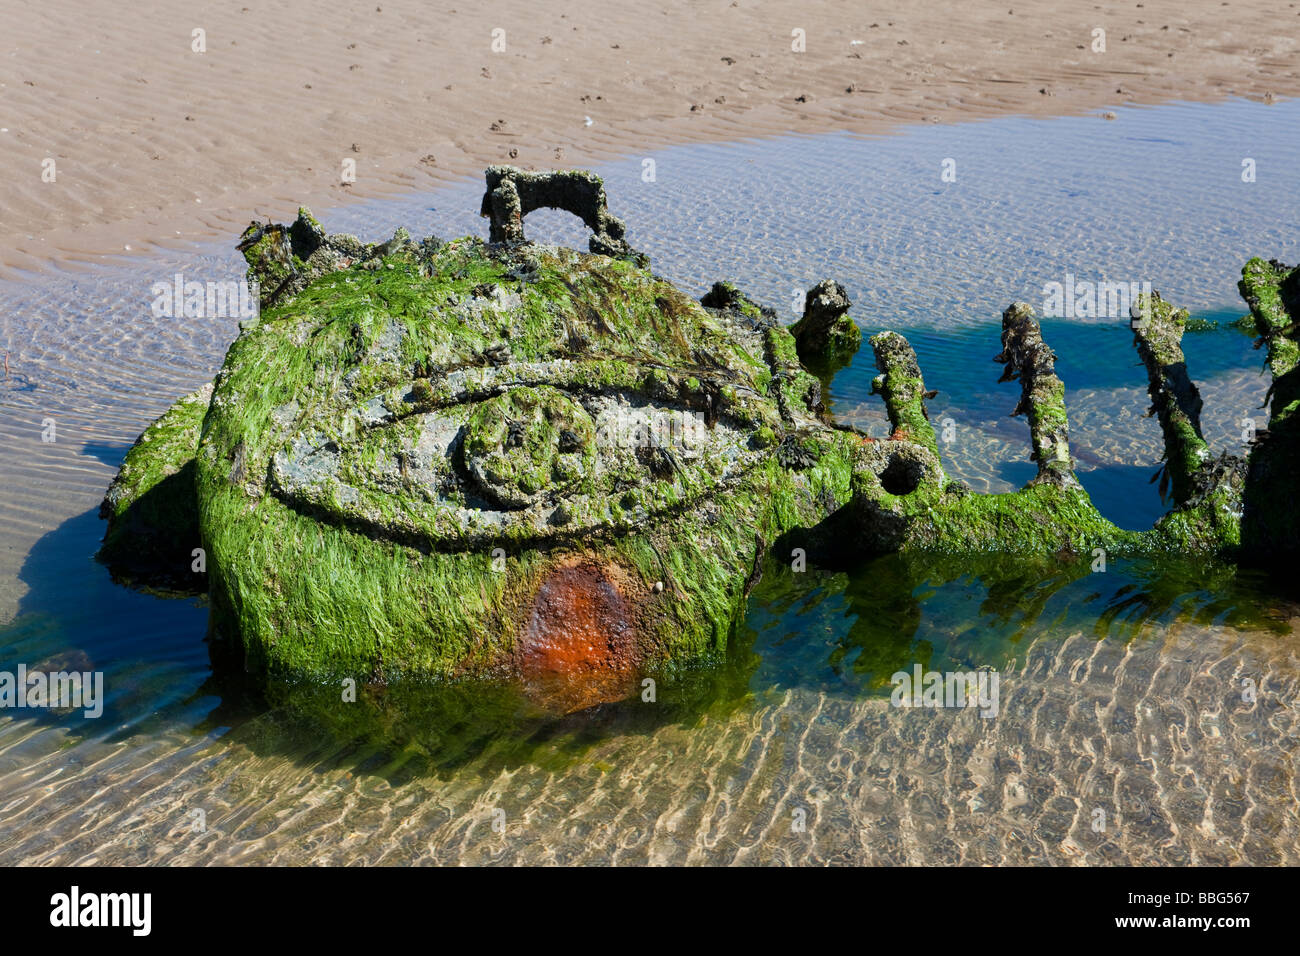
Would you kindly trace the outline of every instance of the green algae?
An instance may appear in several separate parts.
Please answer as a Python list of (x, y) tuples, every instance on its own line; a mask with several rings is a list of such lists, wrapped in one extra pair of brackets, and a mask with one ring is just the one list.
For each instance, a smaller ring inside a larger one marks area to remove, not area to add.
[[(594, 437), (576, 417), (512, 372), (546, 362), (547, 391), (560, 384), (572, 394), (632, 390), (706, 411), (758, 435), (757, 451), (769, 447), (810, 408), (809, 390), (788, 332), (773, 329), (764, 341), (774, 360), (739, 346), (710, 312), (633, 264), (543, 247), (524, 247), (508, 255), (472, 241), (457, 241), (423, 258), (404, 253), (383, 258), (379, 269), (353, 267), (320, 277), (299, 294), (264, 313), (262, 322), (233, 343), (219, 379), (198, 456), (200, 522), (211, 539), (213, 629), (243, 647), (245, 668), (270, 674), (351, 675), (382, 680), (490, 674), (506, 668), (540, 582), (557, 562), (584, 556), (623, 569), (631, 588), (647, 663), (664, 665), (722, 654), (761, 548), (797, 523), (812, 523), (849, 499), (852, 461), (850, 436), (832, 436), (829, 449), (809, 468), (794, 472), (761, 455), (715, 495), (707, 469), (686, 466), (660, 482), (641, 479), (633, 493), (607, 496), (608, 513), (586, 514), (576, 505), (564, 524), (591, 522), (591, 532), (568, 538), (563, 525), (544, 544), (523, 524), (484, 532), (467, 548), (435, 516), (412, 535), (389, 538), (375, 532), (385, 519), (396, 527), (401, 512), (431, 514), (421, 501), (392, 488), (355, 503), (339, 482), (307, 509), (286, 500), (266, 478), (292, 431), (311, 422), (324, 446), (352, 447), (360, 433), (411, 446), (415, 434), (363, 428), (354, 410), (379, 392), (381, 413), (399, 418), (484, 398), (468, 423), (465, 455), (491, 452), (507, 434), (507, 419), (536, 415), (538, 434), (522, 434), (521, 470), (496, 476), (523, 493), (510, 504), (556, 487), (555, 462), (539, 450), (558, 447), (562, 431), (586, 448)], [(367, 525), (321, 517), (361, 513), (368, 503), (388, 509)], [(374, 465), (386, 452), (367, 436), (358, 461)], [(507, 364), (494, 366), (490, 348), (507, 343)], [(763, 408), (769, 394), (785, 403), (782, 416)], [(591, 480), (589, 463), (568, 476), (580, 485)], [(463, 395), (447, 384), (453, 374), (466, 389)]]
[(1300, 514), (1294, 506), (1295, 477), (1300, 471), (1300, 389), (1300, 330), (1296, 329), (1300, 311), (1300, 268), (1254, 258), (1244, 266), (1239, 288), (1250, 309), (1257, 330), (1267, 350), (1267, 364), (1273, 379), (1266, 401), (1269, 407), (1268, 429), (1260, 431), (1251, 452), (1242, 501), (1242, 546), (1245, 551), (1261, 553), (1293, 553), (1300, 549)]
[(914, 351), (903, 336), (891, 331), (884, 331), (871, 338), (870, 343), (875, 354), (877, 368), (881, 374), (872, 381), (872, 392), (881, 396), (885, 403), (891, 426), (895, 434), (906, 436), (907, 440), (920, 444), (938, 458), (937, 440), (924, 403), (927, 392)]
[(206, 573), (195, 569), (194, 549), (203, 547), (195, 507), (195, 451), (213, 387), (209, 384), (181, 399), (142, 433), (127, 454), (100, 507), (100, 517), (109, 522), (98, 556), (121, 582), (181, 593), (201, 593), (206, 587)]
[(1189, 500), (1197, 475), (1210, 459), (1210, 451), (1201, 433), (1200, 418), (1202, 403), (1199, 392), (1189, 377), (1180, 342), (1189, 316), (1185, 309), (1176, 309), (1157, 294), (1142, 298), (1140, 306), (1147, 320), (1133, 330), (1137, 350), (1148, 371), (1148, 390), (1162, 430), (1166, 452), (1165, 472), (1176, 502), (1183, 504)]
[(1064, 384), (1055, 373), (1055, 354), (1044, 341), (1032, 308), (1024, 303), (1014, 303), (1003, 312), (1002, 333), (1003, 350), (995, 360), (1005, 365), (1000, 381), (1020, 380), (1021, 396), (1012, 415), (1026, 414), (1030, 428), (1031, 456), (1039, 468), (1035, 481), (1048, 481), (1068, 487), (1077, 486), (1070, 450)]
[(807, 368), (824, 380), (850, 362), (861, 346), (862, 332), (848, 313), (851, 304), (843, 286), (830, 280), (823, 280), (806, 293), (804, 313), (789, 330), (796, 341), (799, 358)]
[[(1294, 529), (1266, 515), (1295, 475), (1295, 273), (1276, 263), (1247, 263), (1241, 286), (1274, 373), (1272, 436), (1244, 461), (1210, 455), (1199, 428), (1200, 403), (1178, 345), (1188, 315), (1157, 299), (1151, 326), (1136, 336), (1165, 438), (1176, 507), (1147, 532), (1123, 530), (1101, 516), (1073, 475), (1063, 385), (1031, 309), (1014, 304), (1003, 317), (1003, 381), (1018, 380), (1037, 477), (1010, 495), (976, 495), (944, 474), (919, 363), (905, 337), (886, 331), (870, 339), (893, 435), (880, 442), (826, 420), (817, 362), (848, 360), (861, 342), (841, 287), (820, 283), (804, 312), (826, 320), (787, 328), (730, 283), (718, 283), (698, 303), (647, 270), (639, 255), (590, 255), (522, 242), (414, 241), (402, 231), (378, 247), (330, 235), (304, 209), (293, 226), (251, 226), (240, 245), (263, 288), (264, 312), (232, 344), (210, 397), (178, 402), (133, 448), (103, 508), (110, 525), (102, 554), (111, 565), (153, 551), (142, 573), (180, 566), (180, 545), (207, 547), (213, 636), (251, 674), (287, 680), (353, 678), (371, 683), (511, 675), (537, 627), (585, 628), (540, 598), (562, 569), (583, 568), (593, 589), (616, 593), (620, 632), (635, 634), (629, 658), (641, 671), (668, 674), (724, 655), (748, 593), (774, 543), (831, 542), (858, 552), (951, 557), (1003, 554), (1079, 565), (1098, 553), (1194, 553), (1233, 558), (1267, 548), (1294, 548)], [(698, 448), (648, 427), (651, 412), (695, 416), (706, 440)], [(630, 420), (639, 437), (628, 446), (619, 434)], [(620, 224), (603, 241), (622, 242)]]

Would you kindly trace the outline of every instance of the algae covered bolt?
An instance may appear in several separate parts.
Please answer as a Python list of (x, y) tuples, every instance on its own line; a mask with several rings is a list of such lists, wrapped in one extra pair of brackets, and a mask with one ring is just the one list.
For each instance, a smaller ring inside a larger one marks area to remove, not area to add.
[[(239, 243), (261, 292), (261, 318), (243, 325), (210, 391), (179, 402), (132, 447), (102, 509), (109, 525), (102, 557), (123, 581), (173, 589), (207, 587), (216, 644), (238, 650), (247, 671), (268, 677), (397, 680), (511, 675), (561, 687), (567, 707), (625, 695), (637, 676), (719, 657), (768, 548), (836, 546), (854, 552), (1091, 554), (1094, 548), (1192, 551), (1254, 559), (1294, 544), (1292, 503), (1279, 526), (1261, 511), (1294, 476), (1295, 270), (1251, 260), (1242, 281), (1275, 376), (1272, 424), (1248, 461), (1210, 454), (1199, 432), (1199, 403), (1177, 348), (1186, 316), (1154, 296), (1135, 335), (1165, 435), (1174, 508), (1149, 532), (1122, 531), (1099, 515), (1072, 471), (1063, 384), (1029, 307), (1015, 304), (1003, 315), (1001, 363), (1022, 394), (1007, 409), (1027, 416), (1037, 477), (1011, 495), (976, 495), (945, 474), (925, 404), (930, 395), (911, 345), (894, 331), (870, 339), (893, 434), (878, 441), (827, 419), (818, 378), (850, 358), (860, 339), (842, 286), (822, 282), (811, 292), (798, 340), (764, 309), (724, 282), (696, 301), (653, 273), (606, 208), (601, 180), (578, 170), (540, 174), (493, 166), (483, 206), (493, 240), (414, 241), (403, 230), (381, 245), (327, 233), (305, 209), (291, 226), (252, 224)], [(542, 205), (568, 209), (593, 229), (590, 253), (527, 242), (522, 217)], [(196, 547), (206, 550), (206, 579), (176, 571)]]

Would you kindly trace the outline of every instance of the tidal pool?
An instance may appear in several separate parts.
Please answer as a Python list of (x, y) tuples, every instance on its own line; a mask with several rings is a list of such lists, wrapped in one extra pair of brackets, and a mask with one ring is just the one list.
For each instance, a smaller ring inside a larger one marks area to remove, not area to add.
[[(1006, 556), (918, 561), (892, 557), (794, 569), (788, 555), (770, 556), (726, 662), (658, 684), (653, 695), (556, 719), (509, 685), (365, 689), (346, 706), (335, 688), (283, 687), (261, 694), (209, 660), (201, 601), (162, 599), (116, 587), (92, 557), (104, 529), (94, 510), (131, 440), (175, 398), (211, 378), (237, 328), (235, 319), (164, 319), (151, 314), (151, 285), (175, 276), (219, 282), (243, 274), (231, 243), (0, 285), (0, 347), (11, 353), (0, 399), (0, 667), (104, 672), (104, 714), (0, 710), (0, 862), (13, 863), (465, 862), (1300, 863), (1300, 656), (1294, 576), (1242, 572), (1187, 558), (1063, 562)], [(1217, 449), (1233, 450), (1266, 421), (1261, 355), (1229, 322), (1245, 312), (1234, 283), (1250, 255), (1296, 261), (1300, 103), (1117, 109), (1117, 118), (1015, 119), (906, 129), (886, 138), (827, 135), (669, 149), (602, 167), (612, 208), (659, 272), (697, 295), (723, 277), (790, 317), (797, 292), (826, 277), (845, 284), (864, 332), (895, 327), (914, 343), (927, 378), (947, 469), (980, 490), (1010, 490), (1032, 475), (1025, 423), (1009, 417), (1017, 388), (995, 383), (999, 311), (1015, 298), (1041, 305), (1044, 285), (1067, 277), (1146, 282), (1219, 328), (1186, 336), (1187, 363), (1205, 398), (1205, 435)], [(1045, 321), (1066, 387), (1079, 475), (1104, 514), (1126, 527), (1147, 526), (1164, 508), (1152, 483), (1162, 449), (1125, 318)], [(417, 235), (487, 234), (477, 215), (480, 182), (319, 213), (328, 228), (382, 240), (401, 224)], [(998, 711), (891, 707), (892, 673), (997, 671)], [(838, 416), (880, 434), (885, 428), (868, 349), (834, 379), (829, 393)], [(526, 220), (530, 237), (586, 246), (576, 220), (540, 212)]]

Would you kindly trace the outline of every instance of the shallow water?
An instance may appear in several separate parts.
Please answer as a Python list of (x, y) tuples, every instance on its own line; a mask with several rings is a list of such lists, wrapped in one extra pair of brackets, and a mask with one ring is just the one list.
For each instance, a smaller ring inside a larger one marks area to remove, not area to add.
[[(1083, 862), (1300, 862), (1297, 603), (1280, 582), (1192, 562), (1111, 562), (1105, 570), (1010, 559), (916, 563), (895, 558), (800, 573), (770, 561), (726, 665), (663, 684), (653, 704), (636, 700), (559, 720), (538, 713), (508, 686), (369, 693), (351, 710), (320, 690), (280, 688), (265, 702), (209, 665), (201, 602), (158, 599), (116, 587), (92, 557), (103, 529), (93, 510), (132, 439), (175, 398), (211, 378), (236, 330), (233, 319), (177, 322), (151, 316), (149, 286), (180, 271), (199, 281), (240, 276), (238, 256), (221, 247), (0, 286), (0, 345), (11, 354), (0, 393), (0, 667), (103, 669), (109, 698), (102, 719), (18, 710), (0, 714), (0, 861), (19, 862)], [(995, 384), (998, 313), (1015, 297), (1040, 305), (1043, 283), (1077, 277), (1149, 282), (1198, 316), (1230, 320), (1244, 312), (1234, 281), (1250, 255), (1296, 260), (1298, 105), (1228, 104), (1119, 111), (1117, 119), (1012, 120), (907, 130), (888, 138), (825, 136), (672, 149), (653, 154), (655, 181), (644, 182), (642, 156), (601, 168), (613, 208), (660, 272), (696, 294), (724, 277), (791, 316), (792, 293), (828, 276), (846, 285), (863, 329), (900, 328), (915, 345), (935, 398), (931, 417), (952, 422), (944, 463), (979, 490), (1009, 490), (1032, 474), (1023, 419), (1009, 419), (1016, 388)], [(1044, 326), (1065, 380), (1079, 473), (1101, 510), (1122, 525), (1144, 527), (1162, 510), (1153, 484), (1160, 444), (1125, 320), (1054, 320)], [(1265, 425), (1260, 357), (1246, 336), (1228, 329), (1187, 336), (1188, 363), (1204, 394), (1206, 436), (1220, 448), (1240, 447), (1243, 417)], [(403, 223), (415, 234), (486, 234), (476, 215), (480, 184), (324, 214), (326, 226), (378, 240)], [(889, 674), (917, 666), (937, 670), (998, 670), (999, 714), (890, 707)], [(836, 377), (830, 395), (840, 417), (879, 432), (885, 425), (868, 352)], [(526, 222), (532, 237), (582, 244), (576, 220), (540, 212)], [(942, 159), (956, 159), (957, 182), (940, 182)], [(1257, 181), (1242, 183), (1242, 158), (1256, 160)], [(55, 420), (56, 442), (40, 441), (46, 418)]]

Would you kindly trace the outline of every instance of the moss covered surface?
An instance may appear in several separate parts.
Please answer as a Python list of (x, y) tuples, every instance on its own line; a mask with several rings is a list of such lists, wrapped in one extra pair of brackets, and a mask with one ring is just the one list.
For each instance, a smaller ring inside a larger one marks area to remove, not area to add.
[[(795, 336), (731, 284), (718, 283), (698, 304), (635, 261), (524, 243), (412, 241), (402, 232), (378, 247), (325, 233), (305, 210), (291, 227), (251, 227), (242, 244), (253, 272), (279, 285), (231, 347), (211, 393), (185, 399), (155, 423), (132, 449), (105, 502), (105, 560), (148, 577), (187, 576), (193, 547), (206, 547), (213, 633), (251, 674), (285, 680), (351, 678), (372, 682), (543, 673), (618, 696), (632, 673), (665, 672), (722, 656), (766, 551), (775, 541), (831, 540), (860, 554), (1041, 556), (1078, 562), (1098, 552), (1188, 552), (1227, 557), (1295, 548), (1296, 528), (1267, 511), (1293, 488), (1296, 466), (1296, 272), (1276, 263), (1248, 263), (1241, 285), (1274, 372), (1272, 423), (1249, 459), (1211, 458), (1198, 430), (1199, 400), (1180, 358), (1185, 314), (1163, 303), (1138, 341), (1169, 452), (1177, 506), (1148, 532), (1124, 531), (1101, 516), (1073, 475), (1063, 385), (1031, 309), (1013, 304), (1003, 320), (1003, 381), (1018, 380), (1038, 477), (1013, 494), (976, 495), (944, 474), (916, 354), (903, 336), (885, 331), (871, 339), (893, 435), (880, 441), (830, 423)], [(819, 333), (852, 324), (842, 288), (823, 282), (815, 291), (818, 355), (831, 348)]]
[(120, 582), (180, 593), (200, 593), (207, 587), (206, 574), (194, 570), (194, 549), (203, 547), (196, 512), (194, 456), (213, 386), (207, 385), (178, 401), (136, 439), (100, 506), (100, 517), (109, 522), (98, 557)]
[(1081, 487), (1065, 488), (1046, 482), (1035, 483), (1009, 494), (946, 494), (936, 507), (926, 511), (909, 531), (904, 546), (910, 550), (937, 550), (951, 553), (999, 551), (1033, 554), (1065, 552), (1087, 554), (1096, 548), (1121, 549), (1138, 543), (1139, 536), (1123, 531), (1101, 516)]
[(823, 379), (827, 379), (836, 371), (849, 363), (861, 346), (862, 338), (861, 330), (848, 314), (851, 303), (843, 286), (830, 280), (823, 280), (806, 293), (803, 316), (789, 329), (797, 344), (798, 353), (805, 366)]
[[(560, 566), (591, 564), (624, 601), (639, 664), (695, 660), (722, 652), (762, 546), (795, 525), (811, 524), (849, 500), (855, 438), (817, 425), (791, 340), (783, 330), (770, 330), (762, 350), (742, 347), (722, 321), (646, 271), (626, 262), (544, 247), (494, 250), (474, 241), (451, 242), (430, 257), (412, 254), (384, 257), (379, 268), (355, 267), (322, 276), (232, 344), (217, 385), (197, 460), (199, 515), (211, 555), (212, 604), (217, 632), (244, 645), (246, 667), (256, 673), (430, 678), (509, 671), (518, 643), (547, 611), (536, 604), (541, 584)], [(353, 496), (346, 466), (317, 476), (300, 468), (317, 498), (308, 503), (276, 486), (276, 456), (307, 435), (318, 459), (331, 449), (354, 466), (370, 455), (370, 475), (388, 450), (419, 449), (418, 419), (465, 415), (462, 442), (448, 447), (492, 475), (495, 508), (476, 502), (484, 487), (463, 480), (459, 502), (498, 517), (457, 537), (445, 520), (451, 506), (428, 501), (439, 481)], [(641, 474), (625, 475), (626, 456), (608, 467), (592, 463), (594, 435), (578, 401), (597, 403), (602, 396), (659, 402), (710, 419), (712, 435), (726, 430), (755, 437), (713, 476), (694, 459), (665, 462), (648, 454)], [(773, 445), (803, 428), (815, 431), (801, 468), (784, 468)], [(600, 499), (610, 512), (585, 515), (569, 485), (602, 482)], [(398, 512), (423, 515), (423, 524), (397, 521)], [(387, 499), (389, 514), (377, 517), (367, 508)], [(530, 519), (549, 510), (544, 529)]]
[(1146, 320), (1134, 328), (1135, 345), (1148, 373), (1148, 391), (1152, 399), (1152, 407), (1161, 425), (1166, 451), (1162, 490), (1168, 485), (1176, 502), (1183, 505), (1191, 497), (1197, 474), (1211, 457), (1208, 446), (1202, 436), (1200, 422), (1202, 403), (1198, 390), (1190, 379), (1181, 345), (1188, 318), (1187, 310), (1174, 308), (1156, 293), (1140, 307)]
[(887, 331), (873, 336), (870, 343), (875, 354), (877, 368), (880, 373), (872, 382), (872, 393), (882, 396), (894, 434), (921, 445), (937, 458), (938, 454), (937, 440), (924, 401), (927, 394), (921, 371), (914, 352), (904, 337), (895, 332)]
[(1295, 507), (1296, 476), (1300, 473), (1300, 327), (1300, 268), (1254, 258), (1244, 266), (1239, 288), (1250, 309), (1258, 332), (1267, 350), (1267, 364), (1273, 378), (1268, 397), (1269, 417), (1268, 428), (1260, 431), (1251, 453), (1244, 488), (1241, 538), (1244, 551), (1267, 555), (1300, 551), (1300, 510)]

